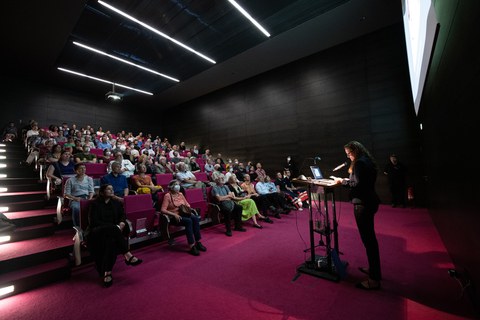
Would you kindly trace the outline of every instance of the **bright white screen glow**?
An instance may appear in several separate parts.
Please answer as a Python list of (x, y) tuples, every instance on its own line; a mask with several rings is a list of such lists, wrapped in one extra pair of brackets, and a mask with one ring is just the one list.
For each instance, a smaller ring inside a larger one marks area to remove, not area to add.
[(433, 47), (438, 23), (431, 0), (403, 0), (403, 16), (408, 60), (410, 77), (415, 110), (416, 114), (418, 114), (420, 103), (425, 82)]

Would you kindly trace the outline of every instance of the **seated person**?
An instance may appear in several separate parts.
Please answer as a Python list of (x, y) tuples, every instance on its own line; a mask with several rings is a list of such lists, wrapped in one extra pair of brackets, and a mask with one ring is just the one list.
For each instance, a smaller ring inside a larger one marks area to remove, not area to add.
[(251, 181), (249, 173), (244, 173), (244, 182), (240, 185), (243, 190), (250, 196), (250, 198), (254, 200), (257, 206), (265, 217), (268, 217), (268, 210), (270, 210), (276, 218), (280, 219), (281, 218), (279, 213), (270, 201), (266, 195), (262, 195), (258, 193), (255, 189), (255, 185)]
[(276, 174), (276, 178), (274, 184), (275, 184), (277, 188), (277, 192), (283, 194), (288, 203), (295, 206), (299, 211), (303, 210), (301, 201), (299, 199), (300, 192), (296, 189), (288, 179), (283, 176), (281, 172), (277, 172)]
[(200, 188), (205, 189), (206, 187), (204, 183), (200, 181), (197, 181), (197, 180), (195, 176), (192, 172), (187, 170), (185, 165), (182, 161), (176, 164), (177, 172), (175, 173), (175, 177), (179, 182), (182, 188), (188, 189), (189, 188)]
[(251, 196), (246, 193), (239, 185), (235, 175), (231, 175), (228, 181), (228, 185), (229, 189), (233, 192), (235, 196), (233, 200), (242, 206), (242, 221), (246, 221), (252, 219), (254, 227), (261, 229), (263, 228), (257, 221), (257, 217), (262, 220), (266, 222), (273, 222), (269, 218), (264, 216), (260, 214), (258, 209), (255, 203), (251, 198)]
[(247, 172), (244, 166), (243, 162), (241, 162), (234, 168), (234, 172), (236, 176), (238, 181), (243, 182), (244, 180), (244, 176)]
[(131, 177), (131, 185), (135, 188), (138, 194), (151, 194), (155, 201), (157, 191), (163, 191), (163, 187), (154, 185), (152, 179), (150, 175), (146, 174), (147, 169), (145, 164), (140, 163), (136, 165), (137, 169), (137, 174)]
[(65, 177), (71, 177), (75, 175), (74, 162), (70, 159), (71, 153), (64, 149), (61, 154), (60, 160), (56, 162), (51, 163), (48, 168), (46, 173), (46, 177), (50, 179), (57, 187), (57, 192), (61, 190), (62, 178)]
[(121, 164), (117, 162), (113, 161), (111, 166), (112, 170), (109, 174), (104, 175), (101, 179), (101, 184), (108, 184), (113, 186), (114, 193), (113, 198), (120, 201), (123, 201), (123, 198), (129, 194), (129, 191), (127, 179), (122, 173), (121, 168)]
[(90, 148), (89, 146), (85, 146), (84, 148), (83, 146), (83, 152), (78, 153), (74, 155), (75, 162), (78, 163), (82, 162), (83, 163), (96, 163), (97, 161), (97, 156), (94, 154), (90, 153)]
[(235, 224), (235, 231), (245, 232), (246, 230), (242, 225), (242, 206), (234, 202), (233, 200), (235, 197), (234, 193), (230, 191), (228, 187), (224, 185), (224, 175), (218, 175), (215, 181), (216, 185), (211, 190), (213, 198), (214, 198), (219, 206), (221, 211), (224, 215), (224, 218), (226, 230), (225, 234), (230, 237), (232, 236), (231, 224), (231, 220), (233, 217)]
[(200, 167), (196, 161), (196, 158), (192, 156), (192, 157), (188, 158), (190, 159), (190, 171), (193, 173), (199, 172), (201, 171)]
[(141, 264), (142, 260), (134, 256), (129, 250), (128, 240), (123, 234), (126, 224), (126, 218), (122, 203), (116, 200), (113, 191), (112, 185), (106, 184), (100, 187), (99, 192), (99, 197), (91, 204), (89, 214), (89, 224), (85, 233), (86, 235), (88, 248), (91, 253), (95, 263), (98, 274), (103, 278), (103, 287), (109, 287), (113, 284), (112, 270), (117, 258), (118, 253), (121, 253), (124, 257), (126, 265), (135, 266)]
[(204, 252), (208, 249), (200, 243), (201, 238), (200, 227), (200, 217), (194, 214), (188, 217), (182, 216), (179, 215), (179, 206), (183, 204), (189, 207), (191, 206), (180, 191), (180, 186), (178, 180), (173, 180), (169, 183), (168, 188), (169, 192), (164, 196), (161, 208), (161, 212), (172, 217), (171, 221), (175, 225), (180, 225), (185, 227), (185, 232), (190, 249), (188, 252), (197, 257), (202, 250)]
[(265, 181), (260, 175), (258, 178), (259, 180), (255, 186), (256, 192), (262, 195), (266, 195), (269, 201), (275, 208), (277, 213), (282, 213), (287, 214), (290, 212), (291, 208), (288, 207), (285, 199), (277, 190), (277, 188), (268, 175), (267, 174)]
[(256, 165), (256, 171), (255, 169), (256, 177), (256, 181), (260, 181), (260, 179), (263, 179), (264, 182), (267, 176), (265, 171), (262, 167), (262, 166), (260, 162), (259, 161)]
[(172, 169), (170, 164), (166, 162), (168, 161), (167, 160), (165, 156), (161, 156), (158, 158), (158, 162), (155, 162), (155, 169), (154, 173), (158, 174), (162, 174), (169, 173), (173, 174), (174, 172)]
[[(123, 154), (119, 151), (115, 153), (115, 157), (114, 161), (121, 164), (121, 174), (125, 176), (126, 178), (130, 178), (134, 173), (135, 169), (135, 167), (131, 161), (123, 158)], [(109, 167), (107, 171), (110, 172), (112, 171), (111, 167), (111, 163), (109, 163)]]
[(85, 174), (86, 170), (85, 164), (81, 163), (76, 163), (74, 167), (75, 169), (76, 175), (68, 179), (65, 184), (64, 193), (64, 197), (69, 200), (69, 206), (72, 210), (72, 214), (73, 226), (80, 226), (79, 212), (80, 214), (80, 199), (92, 199), (94, 195), (94, 186), (93, 179)]
[(103, 152), (103, 156), (97, 159), (99, 163), (106, 163), (108, 166), (109, 167), (110, 162), (113, 161), (113, 157), (110, 149), (104, 149)]
[(206, 163), (204, 169), (208, 176), (211, 177), (212, 174), (215, 169), (214, 165), (214, 161), (213, 160), (209, 158)]
[(99, 142), (97, 144), (97, 148), (99, 148), (103, 150), (107, 149), (112, 150), (113, 148), (113, 147), (108, 140), (108, 136), (106, 135), (102, 135)]
[(13, 121), (10, 121), (6, 127), (4, 129), (2, 133), (2, 141), (9, 142), (11, 142), (15, 140), (18, 136), (18, 131)]

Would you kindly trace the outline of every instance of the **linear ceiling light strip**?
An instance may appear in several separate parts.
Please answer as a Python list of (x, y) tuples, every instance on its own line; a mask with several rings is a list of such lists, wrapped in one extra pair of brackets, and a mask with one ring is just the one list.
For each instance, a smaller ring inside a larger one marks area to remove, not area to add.
[(98, 3), (115, 12), (139, 24), (145, 28), (150, 30), (155, 33), (171, 41), (189, 51), (193, 53), (214, 64), (216, 63), (216, 61), (208, 57), (197, 51), (177, 40), (158, 30), (139, 20), (116, 8), (103, 1), (98, 1)]
[(84, 77), (101, 82), (115, 85), (115, 86), (124, 88), (132, 90), (148, 95), (153, 95), (153, 93), (138, 89), (121, 84), (95, 77), (81, 73), (67, 69), (59, 67), (57, 68), (61, 71), (62, 71), (79, 76)]
[(131, 62), (109, 54), (105, 52), (74, 41), (73, 44), (94, 52), (108, 57), (116, 60), (133, 66), (152, 73), (166, 78), (176, 82), (179, 82), (179, 80), (151, 69), (141, 66)]
[(233, 6), (256, 26), (265, 36), (270, 37), (270, 33), (253, 18), (248, 12), (239, 5), (236, 1), (232, 0), (228, 0)]

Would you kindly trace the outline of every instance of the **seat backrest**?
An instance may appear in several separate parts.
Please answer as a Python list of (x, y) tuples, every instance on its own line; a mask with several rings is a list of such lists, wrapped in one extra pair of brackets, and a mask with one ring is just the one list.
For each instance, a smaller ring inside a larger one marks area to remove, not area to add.
[(134, 195), (129, 195), (124, 197), (124, 206), (126, 218), (130, 220), (132, 224), (132, 234), (137, 236), (145, 235), (147, 231), (153, 230), (156, 210), (153, 207), (152, 199), (151, 194), (138, 194)]
[(190, 203), (205, 201), (206, 201), (203, 196), (203, 190), (200, 188), (188, 188), (190, 189), (185, 189), (185, 196), (186, 200)]
[(80, 202), (80, 211), (79, 215), (80, 221), (80, 226), (82, 230), (86, 230), (86, 229), (88, 226), (89, 221), (88, 220), (88, 216), (91, 204), (96, 200), (91, 199), (91, 200), (82, 199)]
[(134, 195), (129, 195), (124, 197), (124, 201), (125, 213), (127, 214), (132, 212), (149, 211), (153, 209), (152, 204), (152, 198), (150, 194), (138, 194)]
[(194, 174), (196, 178), (198, 181), (207, 182), (209, 181), (207, 174), (204, 172), (195, 172)]
[(107, 164), (105, 163), (85, 163), (86, 170), (86, 174), (91, 177), (95, 179), (100, 178), (107, 174)]
[(164, 173), (166, 174), (156, 174), (155, 176), (156, 180), (156, 184), (162, 186), (165, 191), (167, 191), (169, 182), (174, 179), (173, 174), (169, 173)]
[(90, 153), (95, 154), (97, 157), (102, 156), (103, 156), (103, 149), (99, 148), (91, 148), (90, 151)]
[(158, 204), (158, 208), (160, 209), (163, 202), (164, 196), (165, 198), (166, 193), (169, 193), (166, 191), (162, 192), (157, 192)]

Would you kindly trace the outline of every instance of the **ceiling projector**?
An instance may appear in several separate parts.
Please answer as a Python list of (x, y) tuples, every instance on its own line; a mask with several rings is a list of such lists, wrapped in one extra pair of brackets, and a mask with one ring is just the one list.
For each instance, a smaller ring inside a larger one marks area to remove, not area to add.
[(121, 101), (123, 99), (123, 95), (115, 92), (114, 91), (110, 91), (105, 94), (105, 99), (111, 101)]

